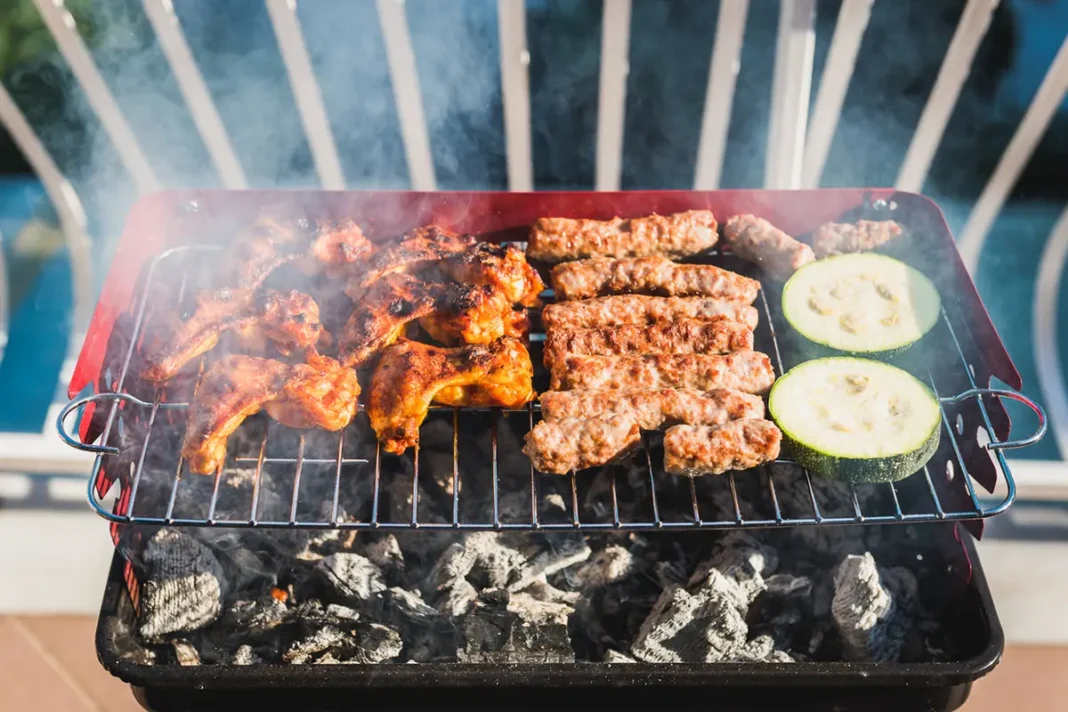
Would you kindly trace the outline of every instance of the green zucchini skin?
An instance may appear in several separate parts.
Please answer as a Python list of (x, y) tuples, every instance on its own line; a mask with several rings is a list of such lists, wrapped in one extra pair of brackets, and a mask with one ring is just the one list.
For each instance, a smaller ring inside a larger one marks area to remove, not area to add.
[(889, 483), (901, 481), (914, 474), (929, 462), (939, 447), (941, 436), (941, 427), (933, 429), (931, 434), (919, 449), (910, 452), (882, 458), (843, 458), (823, 453), (794, 439), (783, 430), (782, 450), (789, 456), (812, 473), (824, 478), (851, 484)]

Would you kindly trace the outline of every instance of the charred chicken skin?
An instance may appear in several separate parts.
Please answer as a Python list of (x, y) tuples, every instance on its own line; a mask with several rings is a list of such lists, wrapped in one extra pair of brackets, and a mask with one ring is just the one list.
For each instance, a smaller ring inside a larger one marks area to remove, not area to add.
[(500, 245), (484, 242), (476, 242), (462, 252), (444, 260), (439, 267), (442, 272), (452, 279), (470, 284), (494, 286), (505, 295), (510, 302), (527, 307), (536, 307), (542, 305), (538, 295), (547, 288), (540, 275), (527, 261), (524, 251), (516, 245)]
[(375, 282), (364, 295), (346, 323), (341, 340), (341, 359), (347, 366), (358, 367), (370, 361), (384, 348), (399, 339), (408, 324), (417, 320), (434, 338), (447, 344), (464, 343), (489, 343), (505, 335), (519, 337), (525, 333), (527, 320), (524, 313), (515, 311), (508, 300), (493, 287), (450, 283), (425, 282), (406, 273), (395, 273)]
[(367, 413), (383, 449), (399, 455), (418, 443), (419, 429), (433, 401), (447, 405), (519, 407), (533, 399), (533, 369), (529, 354), (520, 340), (505, 336), (487, 345), (470, 345), (457, 348), (444, 348), (407, 340), (400, 341), (384, 351), (372, 376)]
[(346, 294), (354, 301), (359, 302), (370, 286), (387, 275), (400, 272), (408, 272), (417, 268), (435, 264), (445, 259), (458, 254), (475, 244), (475, 238), (468, 235), (459, 235), (435, 226), (428, 226), (411, 231), (398, 242), (382, 247), (361, 266), (350, 280), (345, 290)]
[(243, 355), (231, 355), (217, 361), (204, 376), (190, 406), (182, 453), (193, 473), (212, 474), (224, 465), (228, 438), (247, 417), (264, 410), (274, 419), (286, 426), (300, 429), (316, 427), (331, 431), (343, 429), (354, 416), (360, 388), (354, 372), (332, 359), (309, 350), (306, 363), (291, 365), (275, 360)]
[(222, 333), (231, 330), (236, 331), (245, 344), (262, 344), (267, 341), (272, 342), (278, 352), (284, 355), (316, 344), (324, 332), (319, 317), (319, 307), (311, 297), (295, 290), (284, 292), (269, 290), (260, 292), (248, 289), (217, 289), (198, 294), (193, 307), (186, 318), (174, 315), (159, 331), (156, 337), (148, 342), (143, 352), (144, 364), (141, 373), (143, 379), (154, 382), (163, 382), (170, 379), (192, 360), (215, 347)]
[(353, 263), (364, 260), (371, 252), (372, 246), (357, 224), (350, 219), (333, 220), (301, 218), (290, 220), (265, 217), (259, 219), (235, 239), (223, 261), (224, 267), (220, 276), (221, 283), (243, 288), (258, 288), (274, 270), (286, 263), (296, 262), (305, 273), (325, 272), (335, 277)]

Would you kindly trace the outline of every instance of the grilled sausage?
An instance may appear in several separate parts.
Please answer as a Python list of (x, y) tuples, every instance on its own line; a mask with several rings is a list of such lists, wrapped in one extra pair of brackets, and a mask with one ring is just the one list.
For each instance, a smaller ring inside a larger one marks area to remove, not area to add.
[(903, 231), (900, 225), (893, 220), (877, 221), (860, 220), (855, 223), (827, 223), (820, 226), (813, 235), (812, 243), (815, 256), (820, 259), (837, 254), (869, 251), (887, 243), (901, 235)]
[(706, 392), (690, 389), (661, 388), (657, 389), (584, 389), (544, 392), (540, 397), (542, 419), (550, 421), (560, 421), (572, 418), (593, 418), (616, 414), (634, 417), (642, 430), (655, 430), (675, 424), (718, 425), (732, 420), (762, 418), (765, 412), (762, 397), (727, 389), (718, 389)]
[(559, 264), (551, 270), (551, 280), (556, 298), (562, 301), (620, 294), (640, 294), (656, 296), (702, 296), (737, 301), (752, 304), (757, 297), (760, 286), (757, 281), (713, 265), (681, 264), (661, 256), (622, 259), (596, 258)]
[(750, 214), (732, 216), (724, 226), (724, 237), (733, 252), (740, 257), (759, 266), (764, 272), (777, 279), (784, 280), (805, 264), (815, 260), (815, 255), (810, 247), (798, 241), (766, 220)]
[(664, 434), (664, 468), (667, 473), (691, 477), (707, 474), (721, 474), (733, 470), (745, 470), (776, 459), (779, 455), (782, 433), (771, 421), (760, 419), (730, 421), (722, 425), (705, 426), (679, 425), (669, 428)]
[(763, 394), (769, 390), (775, 379), (771, 362), (766, 354), (745, 350), (722, 355), (641, 355), (607, 356), (570, 355), (554, 363), (551, 372), (551, 390), (579, 389), (691, 388), (701, 390), (728, 388), (748, 393)]
[(544, 364), (550, 369), (553, 363), (571, 354), (601, 355), (650, 354), (715, 354), (753, 348), (753, 330), (743, 324), (726, 320), (707, 322), (686, 320), (674, 322), (662, 322), (649, 325), (626, 325), (586, 329), (552, 328), (547, 332), (544, 350)]
[(640, 444), (640, 431), (637, 421), (632, 417), (621, 415), (610, 415), (603, 418), (570, 418), (550, 422), (542, 420), (526, 435), (523, 450), (537, 471), (556, 474), (565, 474), (571, 471), (602, 465), (621, 459), (635, 450)]
[(710, 210), (693, 210), (665, 216), (655, 214), (641, 218), (601, 220), (544, 217), (537, 220), (531, 228), (526, 254), (528, 258), (550, 263), (595, 257), (636, 257), (659, 254), (676, 257), (693, 255), (710, 249), (718, 241), (717, 222)]
[(565, 302), (547, 305), (542, 311), (542, 323), (546, 329), (559, 328), (587, 328), (635, 324), (649, 324), (686, 319), (704, 321), (723, 319), (739, 322), (751, 328), (757, 327), (758, 313), (755, 307), (740, 302), (701, 297), (659, 297), (639, 295), (605, 296), (587, 300)]

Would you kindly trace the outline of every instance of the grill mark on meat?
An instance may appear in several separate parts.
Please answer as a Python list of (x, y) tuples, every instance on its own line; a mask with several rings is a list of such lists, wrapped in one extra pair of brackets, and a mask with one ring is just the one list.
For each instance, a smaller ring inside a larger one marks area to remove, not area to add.
[(770, 358), (765, 354), (754, 351), (737, 351), (724, 355), (689, 354), (681, 355), (567, 356), (554, 364), (551, 373), (551, 390), (579, 389), (691, 388), (701, 390), (725, 388), (756, 394), (765, 394), (770, 388), (775, 378)]
[(725, 319), (742, 323), (752, 329), (756, 327), (759, 313), (755, 307), (741, 302), (703, 297), (661, 297), (641, 295), (602, 296), (586, 300), (556, 303), (545, 306), (542, 313), (542, 322), (546, 329), (557, 328), (587, 328), (676, 321), (683, 319), (706, 321)]
[(525, 437), (525, 442), (522, 452), (528, 456), (537, 471), (554, 474), (566, 474), (571, 471), (603, 465), (620, 460), (637, 450), (641, 442), (639, 425), (633, 417), (615, 414), (602, 418), (569, 418), (552, 422), (541, 420)]
[(879, 247), (899, 237), (903, 232), (902, 227), (894, 220), (877, 221), (860, 220), (855, 223), (826, 223), (820, 226), (813, 235), (812, 242), (814, 254), (819, 259), (838, 254), (869, 251)]
[(713, 265), (685, 264), (677, 263), (661, 255), (647, 257), (618, 259), (598, 258), (563, 263), (555, 266), (550, 273), (556, 299), (561, 301), (624, 294), (675, 297), (701, 296), (753, 304), (761, 287), (757, 281)]
[(649, 325), (626, 325), (589, 329), (552, 328), (547, 332), (544, 350), (544, 363), (548, 368), (568, 355), (685, 354), (718, 354), (741, 350), (752, 350), (754, 343), (753, 330), (743, 324), (725, 320), (706, 322), (688, 320), (676, 322), (666, 322)]
[(729, 389), (715, 389), (707, 392), (690, 389), (663, 388), (659, 389), (584, 389), (544, 392), (539, 398), (543, 420), (558, 421), (571, 418), (600, 417), (617, 414), (635, 418), (642, 430), (657, 430), (675, 424), (718, 425), (733, 420), (763, 418), (765, 409), (763, 400), (760, 396)]
[(551, 263), (595, 257), (638, 257), (658, 254), (674, 257), (691, 256), (712, 248), (718, 240), (717, 223), (710, 210), (693, 210), (664, 216), (655, 214), (648, 216), (629, 219), (614, 218), (609, 220), (576, 219), (553, 217), (539, 218), (531, 227), (526, 254), (528, 258)]
[(677, 425), (667, 429), (664, 436), (664, 468), (666, 473), (691, 477), (709, 474), (717, 475), (734, 470), (745, 470), (776, 459), (779, 455), (782, 433), (772, 422), (762, 419), (732, 421), (722, 425), (707, 426), (689, 425)]

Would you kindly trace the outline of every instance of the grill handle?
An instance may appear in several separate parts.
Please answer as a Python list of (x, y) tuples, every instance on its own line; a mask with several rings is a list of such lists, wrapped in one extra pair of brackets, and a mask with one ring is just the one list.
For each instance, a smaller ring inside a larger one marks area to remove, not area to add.
[(1031, 435), (1025, 438), (1014, 440), (992, 441), (985, 444), (985, 448), (989, 450), (999, 450), (1023, 448), (1037, 443), (1046, 433), (1048, 426), (1047, 416), (1041, 406), (1025, 396), (1013, 390), (986, 388), (972, 388), (955, 396), (941, 398), (942, 403), (956, 403), (972, 397), (982, 398), (982, 396), (987, 395), (1007, 398), (1024, 404), (1034, 412), (1038, 419), (1038, 426), (1036, 431)]
[[(127, 401), (139, 406), (152, 408), (154, 404), (146, 402), (127, 393), (104, 392), (83, 397), (69, 402), (58, 414), (56, 423), (58, 432), (62, 440), (70, 446), (76, 449), (100, 455), (119, 455), (119, 449), (113, 446), (84, 443), (77, 437), (69, 433), (66, 428), (66, 421), (69, 415), (83, 406), (91, 402), (102, 401), (112, 401), (116, 402)], [(164, 408), (177, 405), (182, 406), (186, 404), (162, 404), (158, 406)]]

